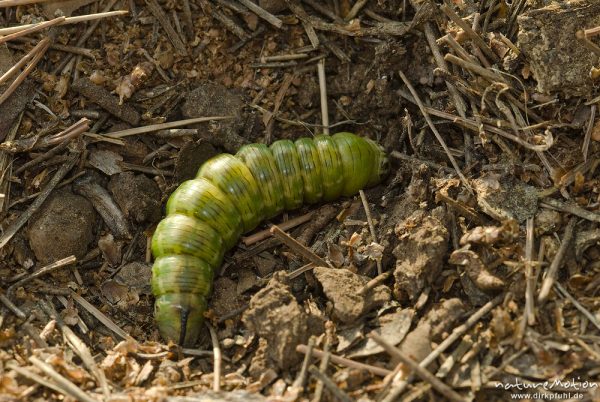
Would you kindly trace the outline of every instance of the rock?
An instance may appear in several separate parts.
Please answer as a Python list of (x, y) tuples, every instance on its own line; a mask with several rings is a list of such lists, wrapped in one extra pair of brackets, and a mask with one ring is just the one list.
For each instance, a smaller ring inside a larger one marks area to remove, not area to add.
[(181, 110), (184, 117), (191, 118), (213, 116), (233, 116), (233, 118), (209, 123), (200, 123), (194, 126), (199, 130), (200, 138), (204, 138), (214, 145), (223, 147), (227, 152), (234, 153), (243, 145), (248, 142), (238, 134), (244, 125), (245, 116), (243, 112), (244, 102), (241, 96), (221, 85), (210, 82), (205, 82), (198, 87), (187, 94), (186, 100), (183, 104)]
[(271, 13), (278, 13), (283, 11), (288, 8), (287, 7), (285, 0), (259, 0), (259, 6), (267, 11)]
[(286, 277), (276, 273), (267, 286), (252, 297), (248, 310), (244, 313), (242, 320), (248, 329), (255, 332), (267, 341), (266, 357), (282, 370), (288, 369), (301, 361), (302, 356), (295, 351), (296, 345), (306, 343), (309, 336), (307, 325), (307, 316), (290, 291), (288, 285), (284, 283)]
[(484, 213), (499, 221), (504, 221), (514, 219), (520, 223), (524, 222), (527, 218), (532, 217), (536, 214), (538, 207), (538, 193), (536, 188), (519, 181), (513, 176), (508, 175), (503, 177), (495, 174), (489, 174), (473, 181), (474, 187), (477, 194), (477, 202)]
[(94, 237), (92, 229), (95, 225), (96, 215), (91, 203), (83, 197), (74, 194), (67, 190), (60, 190), (52, 194), (45, 203), (29, 222), (28, 236), (30, 245), (39, 263), (47, 264), (72, 255), (81, 259), (87, 252), (88, 246)]
[(518, 21), (520, 29), (518, 35), (518, 46), (522, 51), (538, 84), (537, 89), (543, 93), (557, 92), (569, 96), (584, 96), (591, 93), (594, 87), (590, 74), (592, 67), (598, 66), (599, 57), (576, 40), (576, 34), (578, 30), (600, 25), (600, 3), (596, 0), (583, 0), (579, 1), (554, 2), (543, 8), (531, 10), (520, 15)]
[(209, 159), (218, 154), (217, 149), (206, 140), (201, 139), (195, 142), (188, 142), (182, 146), (175, 161), (175, 176), (180, 183), (186, 180), (194, 179), (201, 165)]
[(329, 300), (333, 302), (333, 311), (335, 316), (340, 320), (346, 323), (353, 323), (360, 317), (373, 309), (382, 305), (391, 299), (391, 291), (387, 286), (383, 285), (377, 286), (369, 291), (364, 295), (359, 294), (360, 291), (370, 278), (355, 274), (346, 269), (336, 269), (321, 267), (317, 267), (313, 271), (316, 278), (322, 286), (325, 294)]
[(397, 226), (395, 231), (399, 241), (393, 253), (396, 258), (396, 267), (394, 273), (395, 282), (394, 287), (394, 294), (397, 299), (403, 301), (409, 300), (414, 301), (420, 294), (425, 286), (432, 283), (437, 278), (441, 271), (445, 255), (448, 249), (449, 233), (442, 221), (433, 216), (428, 215), (419, 209)]
[(161, 197), (159, 188), (155, 182), (142, 174), (137, 175), (132, 172), (124, 172), (111, 177), (108, 187), (124, 215), (138, 223), (147, 222), (153, 223), (158, 221), (161, 217)]

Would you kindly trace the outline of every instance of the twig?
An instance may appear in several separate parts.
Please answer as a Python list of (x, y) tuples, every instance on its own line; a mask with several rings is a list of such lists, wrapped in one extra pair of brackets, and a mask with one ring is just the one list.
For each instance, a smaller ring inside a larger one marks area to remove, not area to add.
[[(419, 363), (419, 366), (426, 368), (451, 346), (451, 345), (465, 334), (467, 330), (477, 323), (480, 319), (491, 311), (495, 307), (502, 302), (505, 296), (503, 293), (484, 305), (472, 314), (469, 317), (465, 323), (453, 329), (452, 333), (438, 345), (439, 346), (435, 349)], [(401, 381), (393, 387), (388, 395), (384, 400), (384, 402), (391, 402), (396, 401), (399, 395), (402, 394), (412, 379), (410, 375), (405, 381)]]
[(131, 336), (129, 335), (119, 327), (109, 318), (103, 313), (78, 294), (72, 291), (71, 292), (71, 297), (78, 303), (87, 310), (93, 316), (122, 339), (131, 339)]
[(4, 247), (45, 201), (52, 191), (64, 177), (72, 168), (75, 164), (79, 155), (77, 154), (71, 156), (70, 160), (63, 164), (33, 203), (29, 207), (26, 211), (21, 214), (4, 232), (0, 237), (0, 249)]
[(5, 82), (14, 75), (32, 58), (44, 47), (50, 42), (50, 38), (44, 38), (33, 48), (24, 56), (12, 67), (5, 72), (0, 78), (0, 84)]
[(586, 129), (582, 146), (582, 151), (584, 162), (587, 161), (590, 143), (595, 121), (596, 111), (597, 106), (595, 104), (591, 106), (590, 115), (587, 128)]
[(56, 145), (75, 138), (84, 132), (89, 128), (89, 121), (87, 118), (83, 118), (60, 132), (56, 134), (39, 139), (39, 135), (27, 138), (4, 142), (0, 144), (0, 150), (7, 152), (14, 153), (24, 152)]
[(430, 128), (436, 137), (438, 141), (446, 153), (452, 165), (453, 166), (466, 189), (471, 193), (474, 193), (467, 179), (462, 172), (456, 161), (450, 151), (443, 138), (433, 123), (424, 105), (418, 96), (416, 91), (406, 77), (402, 71), (399, 71), (399, 74), (404, 83), (408, 88), (417, 104)]
[(311, 262), (319, 266), (326, 267), (330, 267), (330, 265), (311, 250), (306, 247), (286, 233), (274, 224), (270, 231), (273, 236), (277, 238), (290, 248), (294, 252), (298, 255)]
[[(286, 231), (305, 223), (309, 221), (314, 217), (315, 211), (311, 211), (306, 214), (283, 222), (277, 225), (281, 230)], [(247, 246), (251, 245), (268, 238), (271, 237), (271, 229), (266, 229), (246, 237), (242, 237), (242, 242)]]
[(37, 50), (34, 56), (22, 73), (18, 75), (15, 79), (0, 97), (0, 105), (6, 101), (13, 93), (31, 72), (33, 70), (44, 55), (49, 46), (49, 42), (47, 42), (43, 45)]
[(237, 0), (244, 5), (258, 16), (271, 24), (277, 28), (282, 28), (283, 23), (280, 19), (268, 12), (259, 6), (255, 3), (249, 0)]
[(415, 361), (407, 355), (406, 355), (393, 345), (389, 343), (380, 335), (374, 332), (372, 332), (369, 336), (376, 342), (385, 349), (388, 354), (399, 360), (411, 369), (415, 374), (428, 383), (441, 394), (452, 401), (457, 402), (464, 402), (466, 398), (464, 398), (450, 387), (441, 381), (425, 368), (421, 366)]
[[(114, 11), (98, 13), (72, 17), (68, 17), (61, 23), (56, 25), (65, 25), (94, 20), (116, 16), (121, 16), (130, 13), (126, 10), (117, 10), (119, 11)], [(30, 28), (39, 24), (26, 24), (15, 27), (1, 28), (0, 31), (0, 35), (6, 35), (21, 31)]]
[(61, 388), (60, 392), (73, 398), (76, 400), (84, 402), (98, 402), (82, 390), (77, 386), (56, 371), (48, 364), (40, 360), (34, 356), (30, 356), (29, 359), (31, 363), (42, 371), (58, 384), (57, 385)]
[(250, 40), (250, 35), (232, 19), (230, 17), (216, 9), (208, 0), (200, 0), (200, 6), (205, 13), (210, 14), (214, 18), (223, 24), (223, 26), (235, 35), (242, 40)]
[(600, 222), (600, 214), (592, 211), (589, 211), (575, 204), (567, 203), (562, 202), (558, 200), (550, 198), (545, 198), (541, 200), (540, 205), (546, 207), (568, 213), (590, 221), (595, 222)]
[(212, 326), (208, 323), (205, 323), (209, 330), (213, 349), (214, 372), (213, 373), (213, 391), (218, 392), (220, 391), (221, 371), (222, 358), (221, 351), (218, 340), (216, 332)]
[(344, 20), (348, 22), (349, 21), (355, 18), (368, 1), (369, 0), (356, 0), (349, 12), (344, 16)]
[(319, 79), (320, 97), (323, 132), (325, 134), (329, 134), (329, 116), (327, 100), (326, 78), (325, 73), (325, 64), (324, 60), (320, 60), (317, 64), (318, 77)]
[(145, 0), (146, 4), (152, 13), (158, 21), (164, 30), (167, 36), (179, 54), (183, 56), (187, 54), (187, 50), (185, 45), (171, 24), (167, 16), (157, 0)]
[(59, 393), (63, 393), (63, 388), (53, 382), (51, 382), (36, 374), (30, 370), (23, 367), (20, 367), (10, 361), (7, 365), (8, 368), (29, 379), (45, 387), (53, 390)]
[(2, 293), (0, 293), (0, 302), (2, 303), (10, 310), (19, 318), (23, 320), (27, 318), (26, 314), (13, 303), (12, 302), (8, 297)]
[[(334, 354), (331, 354), (330, 357), (331, 362), (343, 366), (363, 370), (365, 370), (371, 373), (379, 376), (384, 377), (391, 373), (393, 371), (379, 367), (357, 362), (353, 360), (338, 356)], [(296, 351), (305, 354), (307, 353), (308, 349), (307, 345), (300, 344), (296, 346)], [(312, 353), (316, 357), (320, 359), (324, 358), (325, 352), (318, 349), (313, 349)]]
[(360, 295), (364, 295), (369, 291), (377, 286), (382, 283), (390, 277), (392, 273), (392, 271), (389, 271), (382, 273), (377, 276), (366, 283), (361, 289), (358, 293)]
[(302, 364), (301, 369), (296, 378), (292, 386), (298, 388), (304, 388), (306, 380), (307, 375), (308, 367), (312, 358), (312, 353), (315, 345), (315, 341), (314, 337), (310, 337), (306, 353)]
[(440, 8), (443, 13), (451, 20), (462, 29), (468, 37), (472, 39), (475, 43), (485, 54), (488, 57), (495, 63), (498, 62), (498, 58), (496, 55), (480, 36), (457, 14), (449, 7), (444, 4)]
[(3, 0), (1, 1), (0, 2), (0, 8), (15, 6), (31, 4), (39, 3), (49, 1), (51, 0)]
[[(315, 370), (323, 376), (327, 376), (325, 373), (329, 364), (330, 359), (331, 355), (330, 351), (330, 345), (326, 336), (325, 338), (325, 342), (323, 346), (324, 354), (320, 361), (318, 370)], [(324, 381), (321, 380), (322, 377), (315, 376), (317, 377), (317, 381), (311, 402), (320, 402), (322, 397), (324, 385)], [(317, 368), (311, 364), (308, 371), (312, 373), (311, 368)]]
[(234, 116), (214, 116), (210, 117), (202, 117), (157, 124), (123, 130), (104, 134), (105, 137), (114, 138), (123, 138), (129, 136), (141, 134), (178, 127), (204, 122), (213, 121), (225, 120), (234, 118)]
[(61, 259), (43, 267), (30, 274), (14, 283), (7, 289), (7, 293), (11, 294), (14, 289), (34, 279), (68, 265), (74, 264), (77, 260), (76, 256), (71, 255), (71, 256)]
[(534, 299), (535, 281), (536, 277), (533, 272), (534, 261), (533, 261), (534, 233), (534, 218), (528, 218), (526, 224), (526, 234), (525, 257), (525, 273), (526, 283), (525, 306), (525, 314), (527, 325), (535, 325), (535, 312)]
[[(373, 241), (373, 242), (378, 243), (377, 237), (375, 229), (373, 222), (371, 213), (367, 198), (363, 190), (359, 190), (359, 193), (365, 212), (369, 228)], [(382, 275), (382, 264), (380, 259), (376, 259), (377, 265), (378, 275)]]
[(34, 24), (24, 29), (8, 35), (0, 37), (0, 44), (13, 40), (19, 37), (23, 36), (57, 25), (64, 23), (66, 19), (64, 16), (63, 16), (52, 19), (52, 20)]
[(308, 369), (310, 373), (329, 389), (330, 392), (339, 400), (343, 402), (352, 402), (353, 400), (347, 394), (337, 387), (337, 385), (326, 375), (320, 372), (316, 366), (312, 365)]
[(550, 266), (547, 271), (538, 296), (538, 302), (543, 303), (545, 302), (556, 279), (557, 272), (562, 265), (565, 255), (570, 246), (574, 233), (575, 226), (577, 222), (577, 218), (572, 215), (565, 229), (562, 241), (558, 250)]
[(560, 283), (556, 282), (554, 285), (562, 296), (566, 298), (583, 314), (596, 328), (600, 329), (600, 324), (598, 320), (594, 314), (593, 314), (574, 298)]

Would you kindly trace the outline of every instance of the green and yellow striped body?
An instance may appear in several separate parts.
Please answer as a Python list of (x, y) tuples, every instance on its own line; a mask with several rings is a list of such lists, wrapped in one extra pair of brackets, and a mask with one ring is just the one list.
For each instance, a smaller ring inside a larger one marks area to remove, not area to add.
[(182, 345), (191, 346), (196, 342), (202, 327), (203, 316), (211, 290), (214, 272), (220, 266), (225, 252), (235, 245), (241, 235), (255, 229), (260, 222), (284, 211), (298, 208), (305, 203), (311, 204), (356, 194), (360, 189), (379, 183), (388, 171), (387, 158), (382, 148), (372, 140), (362, 138), (350, 133), (339, 133), (332, 136), (321, 135), (313, 138), (302, 138), (294, 142), (287, 140), (276, 141), (269, 147), (262, 144), (252, 144), (242, 147), (236, 155), (221, 154), (203, 164), (195, 179), (182, 183), (169, 199), (166, 209), (167, 216), (159, 223), (152, 239), (152, 251), (155, 258), (153, 269), (152, 288), (156, 298), (155, 315), (161, 335), (168, 340), (178, 341)]

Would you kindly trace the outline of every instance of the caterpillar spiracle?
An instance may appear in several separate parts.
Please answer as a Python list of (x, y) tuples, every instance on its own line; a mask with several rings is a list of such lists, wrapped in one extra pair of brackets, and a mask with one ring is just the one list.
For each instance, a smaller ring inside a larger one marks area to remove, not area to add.
[(356, 194), (359, 190), (379, 183), (388, 172), (388, 159), (382, 147), (372, 140), (341, 131), (333, 136), (323, 135), (293, 141), (280, 139), (269, 146), (262, 144), (245, 145), (235, 155), (220, 154), (205, 162), (194, 179), (183, 182), (171, 195), (166, 206), (166, 217), (158, 224), (152, 239), (152, 250), (155, 260), (152, 270), (152, 287), (155, 298), (155, 318), (162, 337), (185, 346), (194, 345), (200, 333), (204, 314), (212, 288), (213, 274), (222, 262), (225, 252), (234, 246), (241, 235), (256, 228), (260, 222), (282, 212), (298, 208), (304, 203), (311, 204)]

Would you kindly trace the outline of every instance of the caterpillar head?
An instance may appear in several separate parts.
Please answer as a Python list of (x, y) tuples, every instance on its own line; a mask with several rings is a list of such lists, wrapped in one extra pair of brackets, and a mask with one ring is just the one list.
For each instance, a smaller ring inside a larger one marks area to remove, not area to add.
[(155, 302), (155, 316), (161, 335), (164, 339), (176, 342), (181, 346), (192, 347), (198, 339), (204, 318), (203, 313), (206, 309), (206, 301), (204, 297), (189, 293), (170, 293), (159, 296)]
[(367, 142), (371, 145), (374, 151), (375, 155), (374, 165), (372, 170), (370, 179), (367, 186), (372, 186), (381, 183), (389, 173), (390, 169), (390, 165), (389, 160), (386, 154), (385, 149), (374, 141), (367, 138)]

